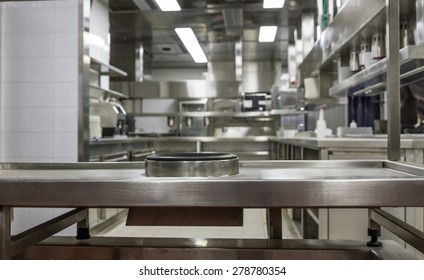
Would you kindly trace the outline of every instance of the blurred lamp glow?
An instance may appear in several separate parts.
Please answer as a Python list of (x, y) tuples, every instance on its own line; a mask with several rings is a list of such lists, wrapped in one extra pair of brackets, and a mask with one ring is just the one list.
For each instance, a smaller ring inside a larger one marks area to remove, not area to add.
[(159, 7), (162, 11), (180, 11), (181, 9), (181, 8), (176, 0), (155, 0), (155, 1)]
[(263, 4), (263, 8), (282, 8), (284, 5), (285, 0), (264, 0)]
[(262, 26), (260, 27), (259, 36), (259, 42), (273, 42), (275, 39), (277, 28), (277, 26)]
[(206, 63), (207, 59), (192, 29), (190, 28), (176, 28), (175, 30), (181, 40), (192, 57), (195, 62), (198, 63)]

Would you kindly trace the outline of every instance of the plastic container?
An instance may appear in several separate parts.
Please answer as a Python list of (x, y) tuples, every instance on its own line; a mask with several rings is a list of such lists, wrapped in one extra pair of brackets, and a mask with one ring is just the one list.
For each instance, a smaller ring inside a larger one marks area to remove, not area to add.
[(324, 119), (324, 112), (322, 108), (321, 108), (319, 112), (319, 118), (316, 124), (316, 127), (315, 132), (318, 138), (324, 138), (328, 133), (327, 129), (326, 122)]

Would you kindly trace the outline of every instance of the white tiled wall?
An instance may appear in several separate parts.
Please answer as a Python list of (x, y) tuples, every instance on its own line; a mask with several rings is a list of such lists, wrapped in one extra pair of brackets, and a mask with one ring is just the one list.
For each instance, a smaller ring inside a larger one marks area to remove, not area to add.
[[(77, 145), (67, 146), (66, 153), (58, 150), (64, 143), (55, 143), (55, 140), (62, 140), (68, 137), (76, 137), (66, 142), (76, 143), (78, 112), (78, 1), (72, 0), (63, 0), (61, 1), (7, 2), (2, 3), (1, 48), (1, 124), (0, 128), (1, 140), (0, 159), (4, 161), (17, 160), (21, 162), (39, 160), (45, 162), (54, 162), (60, 160), (77, 161)], [(33, 141), (42, 137), (47, 141)], [(40, 150), (47, 151), (52, 151), (41, 154)]]
[[(73, 0), (58, 0), (56, 1), (9, 2), (0, 2), (1, 12), (1, 52), (0, 56), (1, 66), (0, 119), (0, 161), (5, 162), (76, 162), (78, 153), (78, 7), (79, 1)], [(14, 209), (14, 221), (12, 225), (13, 233), (20, 232), (65, 211), (48, 209), (22, 209)], [(75, 234), (73, 229), (70, 233)]]

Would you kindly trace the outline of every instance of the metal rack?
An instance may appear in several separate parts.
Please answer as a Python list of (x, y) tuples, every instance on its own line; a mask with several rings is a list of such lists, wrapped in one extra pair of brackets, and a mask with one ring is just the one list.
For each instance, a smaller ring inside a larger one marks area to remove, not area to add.
[[(386, 89), (386, 75), (388, 64), (387, 65), (388, 59), (384, 58), (371, 66), (355, 74), (334, 86), (329, 89), (329, 96), (344, 96), (348, 94), (366, 94), (367, 91), (372, 92), (378, 89)], [(424, 79), (424, 46), (407, 46), (400, 50), (400, 76), (402, 85), (406, 85), (412, 81), (416, 81), (420, 79)]]
[[(389, 132), (388, 143), (388, 158), (392, 160), (399, 160), (400, 154), (400, 109), (399, 91), (401, 80), (403, 84), (422, 78), (422, 61), (424, 57), (422, 46), (414, 47), (410, 46), (399, 51), (400, 17), (411, 13), (411, 3), (407, 1), (392, 0), (388, 1), (380, 0), (372, 1), (359, 0), (355, 1), (348, 1), (323, 33), (320, 40), (316, 42), (313, 48), (299, 67), (301, 86), (305, 77), (319, 76), (321, 97), (336, 96), (349, 92), (359, 94), (370, 94), (374, 91), (386, 88), (388, 93), (387, 103)], [(353, 45), (358, 45), (364, 37), (369, 37), (373, 32), (385, 30), (387, 45), (387, 58), (349, 78), (337, 85), (333, 85), (335, 62), (348, 53)]]
[(116, 67), (102, 62), (92, 57), (90, 57), (90, 64), (91, 62), (90, 68), (96, 71), (101, 75), (115, 76), (122, 77), (126, 77), (127, 73), (124, 71)]
[(108, 89), (101, 88), (93, 85), (90, 85), (90, 90), (93, 90), (94, 92), (98, 92), (104, 96), (105, 98), (110, 97), (121, 99), (126, 99), (130, 98), (128, 96), (118, 92)]

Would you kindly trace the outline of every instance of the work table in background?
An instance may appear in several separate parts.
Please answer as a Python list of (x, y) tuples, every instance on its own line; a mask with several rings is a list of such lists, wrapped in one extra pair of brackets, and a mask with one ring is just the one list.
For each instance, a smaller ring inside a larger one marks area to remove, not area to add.
[(141, 137), (119, 138), (104, 138), (90, 142), (90, 161), (135, 161), (144, 160), (145, 156), (152, 153), (169, 152), (191, 152), (212, 151), (227, 152), (237, 154), (241, 160), (264, 160), (271, 159), (269, 139), (269, 136), (247, 137), (238, 138), (222, 137), (185, 137), (160, 136), (156, 137)]

